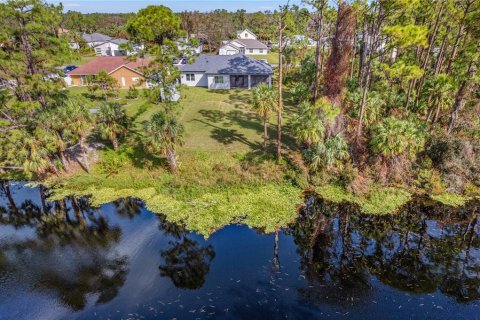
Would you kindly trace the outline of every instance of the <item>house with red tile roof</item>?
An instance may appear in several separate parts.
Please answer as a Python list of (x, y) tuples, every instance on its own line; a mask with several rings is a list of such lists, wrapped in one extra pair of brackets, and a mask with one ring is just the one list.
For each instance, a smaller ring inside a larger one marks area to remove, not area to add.
[(70, 79), (66, 81), (71, 86), (83, 86), (88, 84), (88, 80), (91, 76), (95, 76), (102, 71), (106, 72), (117, 80), (120, 88), (128, 88), (134, 86), (140, 86), (147, 87), (147, 85), (142, 70), (149, 65), (150, 60), (141, 58), (131, 61), (123, 56), (100, 56), (91, 61), (86, 63), (67, 73), (67, 75)]

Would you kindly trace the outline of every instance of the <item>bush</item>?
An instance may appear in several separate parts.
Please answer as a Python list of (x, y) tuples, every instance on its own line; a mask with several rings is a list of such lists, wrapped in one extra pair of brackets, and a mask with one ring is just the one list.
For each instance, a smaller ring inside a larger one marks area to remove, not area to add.
[(431, 139), (427, 144), (426, 152), (431, 159), (435, 168), (439, 171), (448, 191), (460, 193), (464, 190), (466, 184), (480, 185), (480, 166), (477, 164), (480, 163), (480, 142), (473, 140), (474, 141), (461, 137), (457, 137), (440, 135)]
[(129, 88), (126, 97), (128, 99), (137, 99), (139, 96), (139, 92), (137, 88), (132, 86), (130, 87)]

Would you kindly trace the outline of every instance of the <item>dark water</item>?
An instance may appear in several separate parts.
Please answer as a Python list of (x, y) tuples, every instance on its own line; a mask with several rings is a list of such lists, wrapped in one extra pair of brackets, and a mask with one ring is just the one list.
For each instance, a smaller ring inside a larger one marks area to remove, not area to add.
[(123, 199), (96, 209), (89, 207), (86, 199), (73, 199), (52, 203), (42, 200), (42, 190), (11, 183), (10, 189), (3, 187), (0, 192), (0, 319), (205, 319), (325, 319), (480, 319), (480, 228), (478, 204), (455, 210), (418, 201), (410, 204), (399, 215), (383, 217), (360, 215), (348, 206), (331, 206), (311, 197), (296, 224), (278, 234), (278, 238), (244, 226), (229, 226), (219, 231), (206, 240), (194, 233), (187, 231), (144, 209), (141, 202), (134, 199)]

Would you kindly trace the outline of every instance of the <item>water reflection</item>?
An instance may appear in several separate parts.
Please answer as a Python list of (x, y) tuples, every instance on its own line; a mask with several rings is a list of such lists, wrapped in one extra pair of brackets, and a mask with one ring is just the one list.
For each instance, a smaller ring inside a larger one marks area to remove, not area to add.
[(403, 291), (418, 293), (432, 293), (438, 290), (444, 294), (454, 297), (459, 302), (480, 299), (480, 243), (478, 218), (479, 204), (472, 205), (465, 209), (457, 210), (420, 201), (412, 202), (399, 213), (392, 216), (376, 216), (359, 214), (354, 207), (329, 205), (315, 198), (309, 205), (291, 230), (301, 259), (301, 266), (309, 283), (307, 287), (299, 289), (299, 293), (309, 300), (318, 303), (325, 300), (338, 301), (357, 301), (368, 300), (372, 287), (372, 274), (383, 283)]
[(172, 236), (173, 240), (169, 241), (167, 248), (160, 253), (164, 263), (159, 266), (161, 276), (165, 276), (169, 277), (177, 288), (188, 289), (198, 289), (202, 287), (205, 281), (205, 278), (210, 269), (210, 262), (215, 258), (215, 253), (212, 245), (202, 247), (198, 242), (187, 237), (187, 232), (183, 226), (168, 222), (162, 214), (159, 218), (159, 227), (164, 234)]
[[(168, 222), (164, 215), (153, 215), (145, 209), (142, 201), (132, 198), (120, 199), (100, 208), (90, 207), (88, 199), (72, 197), (53, 202), (47, 201), (48, 190), (40, 186), (34, 189), (22, 188), (21, 184), (1, 182), (0, 190), (0, 313), (9, 293), (15, 291), (14, 297), (45, 295), (72, 312), (77, 310), (83, 319), (93, 318), (92, 309), (96, 312), (104, 308), (104, 318), (117, 318), (110, 313), (125, 306), (123, 311), (144, 307), (158, 316), (184, 318), (216, 316), (221, 311), (227, 319), (234, 314), (242, 318), (301, 317), (308, 318), (321, 317), (326, 309), (333, 314), (346, 314), (351, 306), (368, 308), (386, 293), (393, 299), (402, 299), (402, 293), (423, 298), (433, 294), (451, 299), (458, 311), (469, 305), (475, 308), (480, 300), (480, 204), (473, 203), (462, 209), (454, 209), (419, 200), (411, 203), (396, 215), (386, 216), (361, 215), (355, 207), (328, 204), (314, 197), (309, 197), (297, 221), (289, 228), (266, 237), (259, 231), (249, 231), (233, 226), (219, 232), (207, 241), (180, 225)], [(384, 302), (384, 308), (391, 309), (390, 302)], [(376, 315), (374, 307), (369, 315)]]

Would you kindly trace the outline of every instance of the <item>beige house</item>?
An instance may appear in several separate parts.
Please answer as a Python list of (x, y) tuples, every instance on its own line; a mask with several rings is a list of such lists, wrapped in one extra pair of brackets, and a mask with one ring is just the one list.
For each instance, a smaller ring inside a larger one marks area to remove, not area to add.
[(121, 88), (128, 88), (133, 86), (142, 87), (148, 87), (141, 69), (147, 67), (150, 61), (143, 59), (138, 59), (135, 61), (128, 61), (125, 57), (119, 56), (109, 57), (111, 56), (101, 56), (67, 73), (67, 77), (66, 81), (69, 86), (83, 86), (88, 84), (88, 80), (91, 76), (95, 76), (103, 70), (116, 79)]

